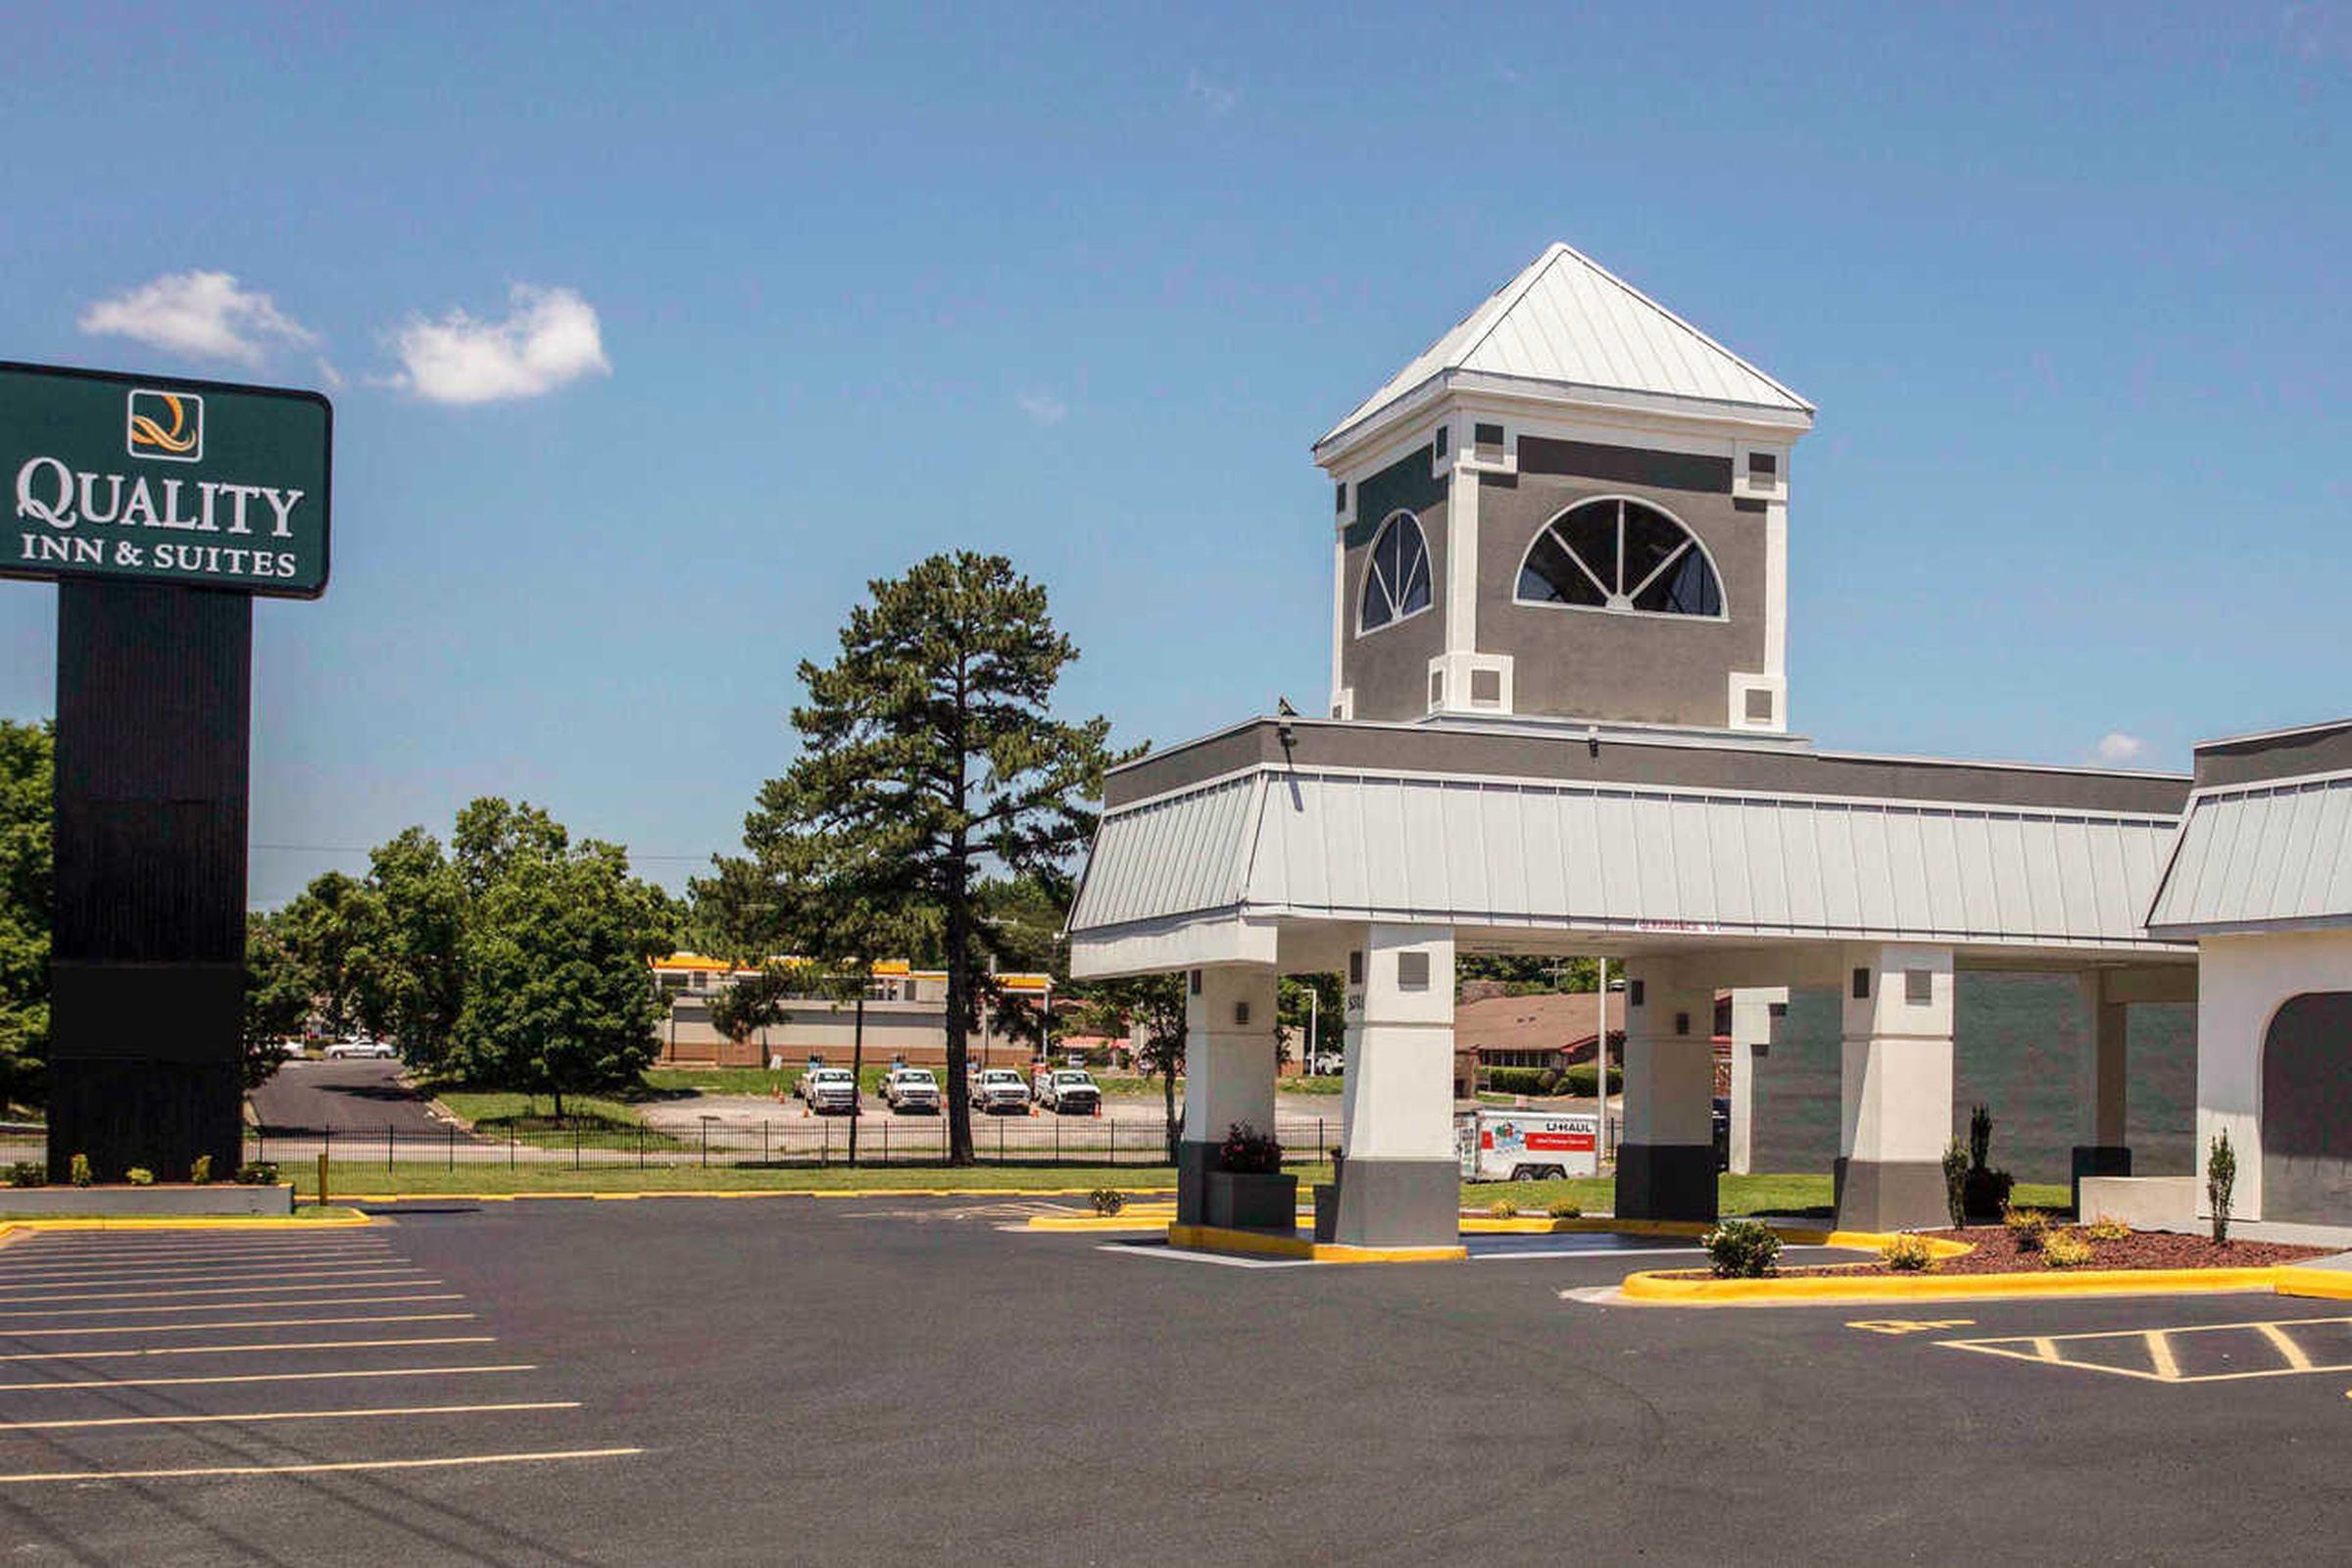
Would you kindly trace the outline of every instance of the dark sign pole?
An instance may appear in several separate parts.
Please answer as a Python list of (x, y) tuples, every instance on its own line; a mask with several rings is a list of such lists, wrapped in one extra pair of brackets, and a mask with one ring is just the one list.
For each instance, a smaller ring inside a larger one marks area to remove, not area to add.
[(253, 595), (316, 598), (326, 586), (332, 411), (317, 394), (0, 364), (0, 478), (10, 485), (9, 530), (0, 534), (0, 573), (59, 582), (48, 1164), (58, 1180), (82, 1153), (102, 1181), (143, 1165), (165, 1180), (183, 1179), (199, 1155), (224, 1178), (239, 1163)]

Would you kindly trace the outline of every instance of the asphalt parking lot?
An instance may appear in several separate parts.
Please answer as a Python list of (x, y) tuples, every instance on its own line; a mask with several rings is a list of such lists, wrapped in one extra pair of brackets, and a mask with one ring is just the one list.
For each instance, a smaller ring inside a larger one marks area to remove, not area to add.
[[(1500, 1250), (1462, 1265), (1235, 1268), (1184, 1259), (1117, 1236), (1011, 1231), (1036, 1200), (853, 1199), (451, 1204), (368, 1231), (304, 1234), (244, 1259), (215, 1234), (40, 1236), (1, 1251), (0, 1397), (0, 1539), (15, 1560), (103, 1563), (1265, 1562), (1589, 1559), (1668, 1561), (2338, 1561), (2352, 1506), (2339, 1477), (2352, 1442), (2352, 1339), (2341, 1304), (2253, 1295), (1861, 1308), (1665, 1309), (1580, 1300), (1633, 1267), (1671, 1264), (1650, 1248)], [(281, 1382), (145, 1383), (264, 1374)], [(33, 1479), (133, 1470), (139, 1479)]]

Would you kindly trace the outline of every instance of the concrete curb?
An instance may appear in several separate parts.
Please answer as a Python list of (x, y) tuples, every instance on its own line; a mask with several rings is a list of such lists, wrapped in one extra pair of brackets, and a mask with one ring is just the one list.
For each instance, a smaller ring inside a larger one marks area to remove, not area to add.
[[(1674, 1279), (1654, 1271), (1627, 1276), (1620, 1288), (1625, 1300), (1660, 1305), (1793, 1305), (2085, 1296), (2204, 1294), (2260, 1291), (2277, 1287), (2283, 1268), (2266, 1266), (2244, 1268), (2062, 1271), (1946, 1276), (1932, 1275), (1740, 1279)], [(2352, 1298), (2352, 1282), (2347, 1282), (2344, 1295)]]
[(1233, 1255), (1269, 1257), (1322, 1263), (1371, 1263), (1458, 1261), (1468, 1257), (1465, 1247), (1368, 1248), (1213, 1227), (1171, 1224), (1166, 1228), (1170, 1247)]

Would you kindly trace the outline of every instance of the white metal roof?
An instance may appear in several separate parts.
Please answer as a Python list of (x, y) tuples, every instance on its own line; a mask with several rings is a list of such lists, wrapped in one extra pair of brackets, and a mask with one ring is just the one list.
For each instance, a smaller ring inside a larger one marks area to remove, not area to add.
[(1510, 779), (1474, 779), (1304, 767), (1252, 770), (1106, 814), (1069, 925), (1073, 936), (1217, 913), (1257, 918), (1285, 916), (1788, 938), (1928, 941), (2011, 947), (2150, 947), (2141, 919), (2177, 824), (2171, 816)]
[(2195, 792), (2147, 919), (2151, 929), (2181, 935), (2352, 923), (2352, 771), (2297, 779), (2272, 780)]
[(1507, 284), (1403, 368), (1329, 432), (1317, 446), (1325, 445), (1442, 374), (1470, 371), (1534, 381), (1760, 408), (1811, 416), (1813, 406), (1685, 320), (1564, 243), (1554, 243)]

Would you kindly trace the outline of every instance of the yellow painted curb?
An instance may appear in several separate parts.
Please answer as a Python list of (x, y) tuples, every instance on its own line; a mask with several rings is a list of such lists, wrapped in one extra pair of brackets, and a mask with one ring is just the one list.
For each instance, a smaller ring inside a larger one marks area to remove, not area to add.
[(2312, 1267), (2305, 1265), (2279, 1265), (2274, 1270), (2276, 1291), (2279, 1295), (2327, 1299), (2352, 1299), (2352, 1271)]
[(0, 1232), (229, 1230), (316, 1230), (375, 1225), (378, 1221), (365, 1213), (305, 1219), (287, 1216), (69, 1217), (15, 1219), (0, 1222)]
[(1467, 1256), (1466, 1249), (1458, 1247), (1369, 1248), (1206, 1226), (1169, 1225), (1167, 1231), (1170, 1246), (1213, 1252), (1276, 1257), (1323, 1263), (1423, 1262), (1463, 1260)]
[(2224, 1269), (2099, 1270), (1938, 1276), (1933, 1275), (1740, 1279), (1674, 1278), (1655, 1272), (1637, 1273), (1626, 1278), (1620, 1288), (1626, 1299), (1658, 1304), (1820, 1304), (1902, 1300), (1921, 1301), (2028, 1297), (2244, 1292), (2273, 1288), (2280, 1269), (2267, 1266)]
[[(1494, 1217), (1465, 1213), (1458, 1224), (1464, 1234), (1522, 1234), (1607, 1233), (1699, 1238), (1717, 1227), (1707, 1222), (1631, 1219), (1618, 1220), (1602, 1216), (1553, 1219), (1545, 1216)], [(1822, 1230), (1774, 1224), (1771, 1228), (1788, 1244), (1880, 1250), (1892, 1239), (1891, 1234)], [(1973, 1250), (1968, 1244), (1928, 1237), (1932, 1257), (1963, 1256)]]

